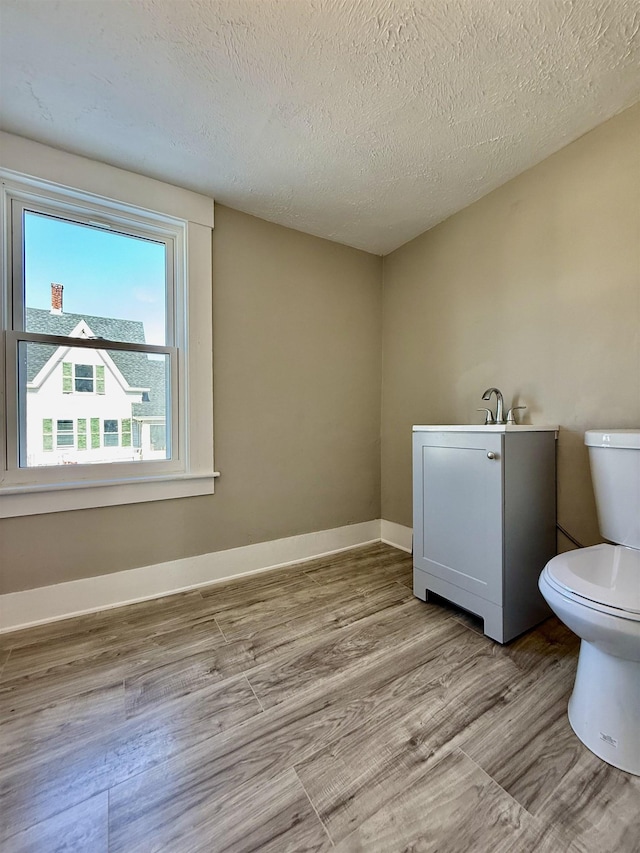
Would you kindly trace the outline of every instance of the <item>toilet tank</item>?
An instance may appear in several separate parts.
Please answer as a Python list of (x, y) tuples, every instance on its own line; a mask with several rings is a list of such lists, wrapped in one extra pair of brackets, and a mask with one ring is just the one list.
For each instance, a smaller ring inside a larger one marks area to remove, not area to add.
[(588, 448), (600, 529), (603, 536), (612, 542), (640, 550), (640, 430), (617, 429), (608, 431), (590, 430), (585, 433), (585, 443)]

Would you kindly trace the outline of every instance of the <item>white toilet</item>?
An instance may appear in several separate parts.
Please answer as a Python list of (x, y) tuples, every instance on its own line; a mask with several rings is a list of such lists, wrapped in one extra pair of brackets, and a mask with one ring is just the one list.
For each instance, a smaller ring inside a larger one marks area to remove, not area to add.
[(586, 431), (585, 442), (588, 447), (600, 528), (604, 537), (617, 544), (602, 544), (559, 555), (550, 560), (541, 574), (539, 585), (542, 594), (556, 615), (582, 639), (575, 683), (568, 710), (570, 724), (581, 741), (594, 753), (608, 763), (633, 774), (640, 775), (640, 430)]

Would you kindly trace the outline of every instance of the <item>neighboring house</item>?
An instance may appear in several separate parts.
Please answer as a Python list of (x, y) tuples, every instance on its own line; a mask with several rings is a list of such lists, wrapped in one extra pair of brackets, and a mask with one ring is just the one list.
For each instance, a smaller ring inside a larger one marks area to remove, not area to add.
[[(110, 351), (31, 343), (27, 347), (26, 367), (27, 393), (27, 466), (166, 459), (166, 399), (165, 364), (138, 352)], [(51, 310), (26, 308), (26, 327), (28, 331), (79, 338), (99, 338), (145, 344), (143, 323), (136, 321), (63, 313), (60, 298)]]

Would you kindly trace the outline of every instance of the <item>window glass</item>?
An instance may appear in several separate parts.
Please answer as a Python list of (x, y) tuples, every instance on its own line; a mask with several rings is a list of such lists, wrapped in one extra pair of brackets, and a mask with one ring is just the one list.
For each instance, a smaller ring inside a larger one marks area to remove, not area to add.
[[(25, 330), (38, 333), (103, 338), (108, 340), (166, 345), (166, 245), (161, 242), (111, 231), (101, 227), (83, 224), (27, 210), (24, 214), (24, 278), (26, 311)], [(90, 328), (90, 333), (84, 329), (83, 320)]]
[(75, 364), (75, 392), (94, 392), (94, 365), (79, 364)]
[(161, 451), (166, 449), (166, 430), (164, 424), (152, 424), (150, 427), (150, 436), (151, 448), (156, 451)]
[(74, 447), (73, 421), (71, 420), (57, 420), (57, 447)]
[[(170, 408), (167, 404), (170, 385), (170, 356), (129, 350), (95, 349), (85, 346), (60, 346), (42, 343), (19, 342), (21, 395), (26, 397), (23, 434), (25, 442), (20, 451), (21, 467), (159, 460), (172, 458), (166, 439)], [(94, 384), (94, 393), (89, 393), (77, 382)]]
[(118, 420), (104, 420), (104, 447), (115, 447), (119, 445), (118, 426)]

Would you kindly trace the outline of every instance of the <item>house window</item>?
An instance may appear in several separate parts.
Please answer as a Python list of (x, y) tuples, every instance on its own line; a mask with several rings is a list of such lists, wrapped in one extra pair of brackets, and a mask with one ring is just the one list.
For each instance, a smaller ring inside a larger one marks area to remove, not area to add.
[[(43, 168), (42, 179), (0, 170), (2, 202), (0, 206), (7, 257), (0, 288), (0, 321), (5, 343), (0, 352), (0, 395), (6, 402), (0, 421), (0, 517), (212, 493), (214, 472), (211, 448), (211, 252), (212, 205), (201, 196), (136, 176), (127, 182), (121, 171), (53, 151), (48, 162), (53, 174), (61, 159), (76, 164), (84, 186), (74, 190), (56, 186)], [(133, 426), (159, 423), (167, 437), (163, 447), (145, 454)], [(95, 188), (109, 186), (108, 175), (130, 196), (139, 193), (141, 207), (98, 196)], [(152, 212), (156, 198), (168, 209), (174, 207), (178, 215)], [(184, 210), (194, 213), (195, 223), (179, 217)], [(205, 388), (204, 393), (187, 394), (190, 385)], [(57, 489), (71, 490), (59, 501)], [(33, 158), (37, 175), (41, 160)]]
[(119, 444), (119, 436), (118, 421), (113, 419), (108, 420), (104, 420), (103, 425), (104, 432), (103, 433), (103, 441), (104, 447), (117, 447)]
[(93, 365), (83, 364), (76, 364), (74, 367), (74, 390), (78, 393), (93, 393), (95, 389), (96, 373), (98, 369), (101, 371), (101, 380), (102, 388), (101, 393), (104, 393), (104, 367), (97, 368)]
[(150, 439), (151, 449), (155, 451), (163, 451), (166, 447), (166, 430), (163, 424), (150, 424)]
[(93, 365), (76, 364), (75, 367), (75, 375), (74, 388), (76, 392), (87, 393), (93, 393), (94, 389), (94, 369)]
[(74, 424), (73, 420), (57, 420), (56, 445), (59, 448), (74, 447), (75, 443), (74, 430)]
[[(154, 229), (111, 222), (108, 228), (87, 218), (88, 214), (75, 208), (61, 210), (39, 201), (10, 198), (13, 240), (23, 247), (19, 257), (13, 259), (12, 316), (18, 371), (16, 388), (19, 417), (15, 437), (17, 470), (74, 463), (132, 464), (143, 461), (142, 456), (107, 453), (89, 456), (74, 441), (73, 420), (57, 420), (56, 447), (74, 449), (62, 458), (41, 451), (33, 429), (52, 408), (65, 409), (64, 396), (104, 395), (109, 410), (121, 412), (122, 418), (102, 418), (99, 429), (92, 428), (90, 450), (120, 448), (120, 421), (152, 409), (169, 436), (164, 454), (155, 456), (155, 461), (171, 460), (177, 439), (171, 398), (178, 392), (172, 376), (178, 366), (174, 327), (166, 321), (174, 314), (174, 271), (175, 237)], [(91, 422), (93, 403), (89, 398), (78, 413)], [(112, 377), (107, 394), (105, 381), (106, 367)], [(138, 286), (142, 271), (144, 284)]]

